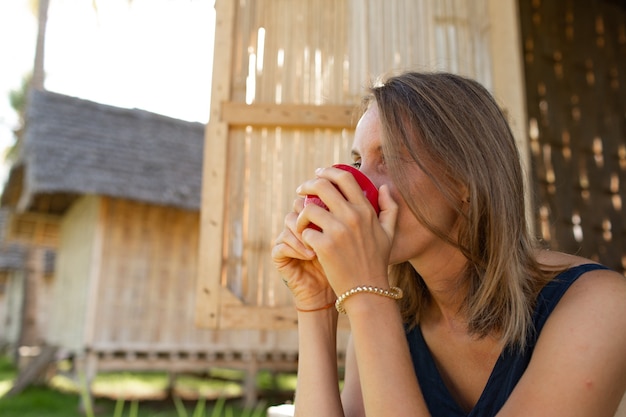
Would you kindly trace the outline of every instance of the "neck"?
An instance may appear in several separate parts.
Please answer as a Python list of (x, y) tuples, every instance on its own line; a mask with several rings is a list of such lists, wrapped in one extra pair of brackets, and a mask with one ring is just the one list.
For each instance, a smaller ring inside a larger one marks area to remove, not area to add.
[[(467, 320), (463, 315), (463, 305), (468, 292), (468, 283), (465, 278), (465, 271), (467, 264), (467, 260), (457, 249), (445, 255), (430, 259), (429, 263), (420, 263), (416, 261), (411, 262), (413, 266), (420, 274), (429, 291), (430, 301), (424, 312), (425, 316), (421, 320), (444, 323), (451, 327), (457, 328), (461, 326), (466, 329)], [(438, 258), (440, 262), (431, 262)]]

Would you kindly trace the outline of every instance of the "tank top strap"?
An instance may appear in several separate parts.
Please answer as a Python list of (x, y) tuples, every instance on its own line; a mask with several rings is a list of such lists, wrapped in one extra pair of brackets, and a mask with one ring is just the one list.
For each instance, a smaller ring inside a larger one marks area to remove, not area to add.
[(603, 269), (609, 269), (605, 266), (600, 264), (587, 263), (573, 267), (562, 272), (549, 282), (544, 287), (540, 292), (537, 298), (533, 316), (534, 332), (535, 338), (539, 335), (546, 321), (562, 297), (572, 284), (583, 274), (589, 271)]

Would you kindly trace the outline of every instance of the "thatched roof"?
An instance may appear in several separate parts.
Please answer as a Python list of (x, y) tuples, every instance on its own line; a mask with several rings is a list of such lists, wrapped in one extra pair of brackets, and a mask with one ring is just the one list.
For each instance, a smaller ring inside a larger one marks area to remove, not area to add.
[(204, 125), (170, 118), (141, 110), (118, 108), (46, 91), (34, 91), (29, 97), (23, 142), (19, 159), (13, 166), (2, 197), (2, 205), (15, 207), (19, 210), (30, 210), (60, 213), (65, 210), (74, 197), (84, 194), (104, 195), (199, 211), (200, 201)]

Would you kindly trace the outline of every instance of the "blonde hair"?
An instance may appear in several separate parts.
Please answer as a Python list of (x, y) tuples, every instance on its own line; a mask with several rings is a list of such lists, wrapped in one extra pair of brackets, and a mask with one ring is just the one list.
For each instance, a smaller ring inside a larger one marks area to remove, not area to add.
[[(504, 115), (489, 92), (477, 82), (460, 76), (446, 73), (420, 73), (410, 72), (391, 77), (370, 89), (372, 97), (378, 107), (383, 131), (383, 154), (393, 181), (416, 217), (435, 234), (460, 249), (469, 262), (465, 274), (469, 289), (462, 311), (467, 317), (470, 332), (481, 337), (497, 334), (508, 344), (524, 348), (527, 335), (531, 329), (533, 304), (539, 290), (553, 274), (544, 273), (534, 256), (534, 241), (529, 234), (525, 213), (523, 172), (517, 147)], [(458, 241), (433, 225), (420, 209), (420, 195), (406, 169), (406, 155), (426, 173), (462, 219)], [(390, 266), (391, 281), (402, 287), (407, 294), (402, 303), (403, 318), (410, 325), (418, 325), (421, 310), (429, 301), (428, 289), (418, 273), (407, 263)]]

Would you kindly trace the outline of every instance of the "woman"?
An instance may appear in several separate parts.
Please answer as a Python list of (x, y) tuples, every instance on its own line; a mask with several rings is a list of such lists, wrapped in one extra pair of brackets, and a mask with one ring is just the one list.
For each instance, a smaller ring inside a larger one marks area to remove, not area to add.
[[(488, 92), (476, 82), (452, 74), (404, 73), (371, 89), (371, 97), (356, 130), (352, 154), (354, 164), (378, 186), (380, 213), (378, 217), (349, 173), (332, 167), (316, 170), (316, 178), (301, 184), (298, 198), (273, 249), (274, 262), (293, 294), (298, 314), (300, 351), (296, 400), (296, 416), (448, 416), (613, 416), (626, 388), (626, 281), (624, 277), (586, 259), (536, 248), (527, 229), (524, 212), (523, 175), (516, 146), (505, 118)], [(352, 334), (347, 351), (343, 391), (339, 391), (336, 358), (337, 309), (348, 314)], [(304, 206), (302, 196), (315, 193), (328, 207), (328, 211), (315, 205)], [(322, 230), (306, 227), (313, 222)]]

